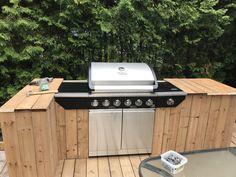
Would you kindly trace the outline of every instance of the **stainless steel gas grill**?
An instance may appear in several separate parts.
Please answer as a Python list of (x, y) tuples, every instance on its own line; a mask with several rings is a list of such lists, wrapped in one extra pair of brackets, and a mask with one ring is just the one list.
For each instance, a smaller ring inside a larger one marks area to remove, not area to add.
[(153, 92), (157, 87), (156, 77), (154, 72), (152, 70), (147, 64), (143, 63), (91, 63), (91, 65), (89, 71), (89, 87), (96, 92), (103, 92), (107, 93), (112, 92)]
[(186, 93), (166, 81), (158, 81), (154, 72), (147, 64), (143, 63), (91, 63), (89, 70), (89, 77), (88, 81), (64, 81), (60, 87), (59, 92), (55, 97), (57, 102), (66, 109), (89, 109), (89, 156), (117, 155), (120, 154), (133, 154), (150, 153), (151, 151), (155, 109), (159, 107), (175, 107), (184, 100)]

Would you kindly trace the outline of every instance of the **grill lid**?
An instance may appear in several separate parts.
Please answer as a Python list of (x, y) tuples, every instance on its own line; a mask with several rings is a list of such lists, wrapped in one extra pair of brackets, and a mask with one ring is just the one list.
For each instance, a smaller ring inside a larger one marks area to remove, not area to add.
[(96, 92), (152, 92), (158, 87), (157, 82), (155, 74), (153, 71), (147, 64), (143, 63), (110, 63), (92, 62), (90, 67), (89, 70), (89, 85), (90, 89), (92, 89)]

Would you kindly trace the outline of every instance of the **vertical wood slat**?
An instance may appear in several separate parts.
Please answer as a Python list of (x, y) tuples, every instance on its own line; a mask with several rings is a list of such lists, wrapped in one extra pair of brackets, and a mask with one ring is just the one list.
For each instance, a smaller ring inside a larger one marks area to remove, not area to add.
[(193, 98), (192, 103), (190, 115), (190, 119), (188, 131), (187, 137), (186, 141), (185, 150), (188, 151), (194, 150), (196, 136), (199, 119), (200, 115), (202, 98), (204, 96), (200, 95), (195, 95)]
[(58, 147), (59, 159), (61, 160), (66, 159), (67, 152), (66, 151), (66, 127), (65, 116), (65, 112), (64, 108), (59, 105), (60, 104), (55, 103), (56, 111), (57, 127), (57, 135)]
[(18, 137), (17, 133), (17, 129), (15, 113), (14, 112), (12, 113), (0, 113), (0, 116), (2, 120), (2, 131), (4, 143), (4, 146), (6, 154), (7, 166), (8, 172), (10, 177), (23, 177), (23, 171), (20, 155), (20, 149)]
[(176, 142), (178, 129), (180, 118), (181, 105), (176, 106), (178, 107), (172, 108), (170, 110), (170, 119), (169, 124), (168, 135), (167, 148), (168, 150), (175, 149)]
[[(211, 103), (212, 98), (213, 97), (204, 95), (201, 102), (200, 114), (198, 120), (198, 124), (196, 134), (195, 142), (194, 146), (194, 150), (200, 150), (204, 148), (204, 142), (206, 131), (208, 120), (209, 115), (209, 111)], [(192, 109), (194, 109), (193, 107)], [(191, 132), (191, 129), (190, 130)]]
[(52, 171), (50, 170), (53, 168), (51, 163), (52, 159), (50, 155), (50, 148), (52, 147), (49, 147), (50, 143), (48, 142), (50, 141), (49, 136), (50, 138), (49, 131), (49, 126), (47, 122), (47, 113), (42, 111), (43, 112), (32, 112), (32, 121), (33, 125), (35, 146), (36, 160), (38, 175), (39, 176), (52, 177), (53, 175)]
[(164, 152), (169, 150), (167, 146), (168, 142), (169, 141), (168, 136), (170, 121), (171, 121), (170, 118), (170, 112), (171, 108), (166, 108), (166, 110), (164, 120), (164, 127), (163, 134), (162, 147), (161, 152)]
[(66, 126), (66, 142), (67, 158), (77, 158), (78, 154), (77, 139), (77, 117), (76, 110), (65, 110)]
[(220, 106), (218, 119), (217, 119), (214, 139), (214, 148), (220, 148), (222, 146), (221, 144), (224, 138), (225, 129), (225, 125), (227, 121), (228, 117), (227, 116), (230, 103), (230, 96), (222, 96), (221, 104)]
[(204, 143), (204, 149), (214, 148), (214, 135), (216, 124), (219, 114), (220, 105), (222, 97), (220, 96), (212, 96), (211, 106), (210, 106), (208, 122), (205, 136)]
[(81, 110), (77, 110), (77, 120), (78, 128), (77, 126), (78, 142), (78, 157), (81, 158), (87, 158), (88, 156), (88, 111), (87, 109), (83, 109)]
[[(227, 119), (225, 125), (224, 132), (224, 136), (222, 142), (222, 147), (229, 147), (230, 145), (231, 140), (232, 136), (232, 133), (235, 126), (235, 130), (236, 130), (236, 126), (234, 125), (236, 125), (235, 121), (236, 123), (236, 111), (235, 107), (236, 103), (236, 96), (231, 96), (230, 103), (227, 115)], [(236, 131), (234, 132), (236, 133)]]
[(26, 177), (33, 177), (31, 176), (37, 177), (36, 159), (35, 154), (34, 135), (33, 136), (32, 117), (31, 112), (27, 111), (23, 111), (21, 112), (17, 112), (16, 117), (17, 129), (17, 133), (19, 142), (20, 152), (20, 157), (22, 162), (21, 167), (23, 170), (23, 176)]
[(48, 120), (50, 123), (50, 129), (51, 139), (50, 141), (52, 142), (53, 154), (52, 159), (53, 157), (53, 168), (52, 170), (54, 175), (59, 161), (58, 147), (57, 138), (57, 125), (55, 108), (55, 104), (54, 100), (53, 100), (50, 105), (49, 108), (49, 118), (48, 116), (49, 120)]
[(185, 144), (187, 136), (188, 129), (189, 125), (190, 113), (192, 102), (192, 100), (193, 96), (188, 95), (186, 98), (181, 104), (180, 118), (178, 131), (177, 134), (176, 143), (175, 147), (176, 151), (180, 152), (184, 152), (185, 148)]
[(152, 155), (160, 155), (161, 153), (162, 145), (163, 135), (165, 119), (165, 115), (166, 109), (164, 108), (158, 108), (160, 109), (156, 109), (154, 125), (153, 135), (152, 150)]

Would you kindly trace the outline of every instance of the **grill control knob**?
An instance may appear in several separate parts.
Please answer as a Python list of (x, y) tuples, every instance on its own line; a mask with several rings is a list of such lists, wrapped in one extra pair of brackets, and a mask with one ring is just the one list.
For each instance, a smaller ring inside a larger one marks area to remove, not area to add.
[(105, 99), (102, 103), (103, 106), (108, 107), (110, 105), (110, 101), (106, 99), (106, 101)]
[(117, 100), (114, 101), (113, 104), (115, 107), (119, 107), (121, 105), (121, 101), (117, 99)]
[(142, 104), (142, 100), (138, 99), (135, 101), (135, 105), (137, 106), (141, 106)]
[(153, 106), (153, 100), (151, 99), (149, 99), (146, 101), (146, 105), (150, 107)]
[(166, 103), (168, 104), (166, 105), (172, 106), (176, 103), (175, 102), (173, 98), (169, 98)]
[(124, 103), (125, 106), (131, 106), (132, 103), (130, 99), (127, 99)]
[(99, 105), (98, 99), (97, 101), (96, 99), (91, 102), (91, 106), (96, 107)]

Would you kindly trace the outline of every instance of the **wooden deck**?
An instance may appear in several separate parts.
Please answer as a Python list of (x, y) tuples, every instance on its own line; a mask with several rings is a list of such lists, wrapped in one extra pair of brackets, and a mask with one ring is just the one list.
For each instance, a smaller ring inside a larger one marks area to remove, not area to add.
[(83, 159), (74, 159), (62, 161), (61, 160), (55, 177), (109, 177), (139, 177), (138, 170), (139, 165), (142, 160), (148, 157), (147, 155), (133, 155), (131, 156), (124, 156), (104, 157), (95, 158)]

